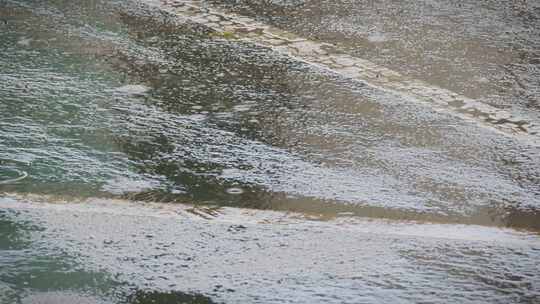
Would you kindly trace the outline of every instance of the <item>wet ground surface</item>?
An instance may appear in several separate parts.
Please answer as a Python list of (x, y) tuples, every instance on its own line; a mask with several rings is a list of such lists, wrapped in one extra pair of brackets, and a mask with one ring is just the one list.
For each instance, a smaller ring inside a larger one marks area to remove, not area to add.
[[(538, 301), (538, 239), (533, 235), (540, 230), (540, 148), (535, 142), (538, 111), (538, 7), (535, 2), (464, 4), (451, 7), (435, 2), (365, 4), (360, 2), (237, 3), (219, 2), (55, 1), (5, 1), (0, 2), (0, 133), (1, 249), (0, 301), (28, 303), (118, 303), (219, 302), (367, 302), (453, 300), (459, 303), (488, 299), (501, 303)], [(254, 214), (216, 220), (224, 206), (247, 208)], [(332, 53), (305, 53), (306, 48), (334, 43)], [(286, 212), (298, 212), (301, 219), (288, 226), (276, 219), (289, 216)], [(181, 208), (180, 215), (162, 218), (158, 209)], [(161, 208), (143, 209), (132, 201), (161, 202)], [(99, 199), (103, 203), (86, 205), (56, 203)], [(259, 225), (258, 212), (272, 214), (267, 225)], [(260, 24), (274, 26), (270, 44)], [(411, 226), (409, 234), (398, 234), (392, 225)], [(281, 39), (292, 39), (296, 53), (280, 44)], [(457, 229), (467, 230), (446, 241), (439, 240)], [(510, 240), (491, 246), (497, 233)], [(345, 220), (357, 221), (345, 230), (337, 227)], [(128, 208), (118, 208), (110, 199), (121, 199)], [(207, 13), (208, 6), (219, 11), (222, 17)], [(447, 98), (452, 100), (439, 108), (436, 101)], [(251, 24), (244, 33), (235, 23)], [(466, 239), (468, 233), (479, 233), (478, 239)], [(460, 113), (465, 106), (475, 113)], [(522, 234), (501, 227), (517, 228)], [(181, 203), (193, 206), (187, 212)]]

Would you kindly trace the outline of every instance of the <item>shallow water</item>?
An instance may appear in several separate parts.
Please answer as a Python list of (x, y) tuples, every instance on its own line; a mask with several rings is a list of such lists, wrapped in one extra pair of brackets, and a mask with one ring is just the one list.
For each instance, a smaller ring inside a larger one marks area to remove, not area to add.
[(520, 110), (538, 118), (540, 102), (540, 92), (537, 85), (540, 81), (540, 31), (540, 2), (532, 0), (504, 1), (500, 0), (451, 2), (445, 1), (328, 1), (324, 0), (306, 1), (240, 1), (212, 0), (205, 1), (258, 19), (303, 36), (339, 45), (349, 53), (385, 66), (411, 76), (499, 107)]
[[(540, 238), (536, 235), (480, 226), (427, 224), (349, 218), (330, 222), (310, 221), (299, 214), (227, 208), (210, 210), (196, 209), (180, 204), (140, 203), (94, 199), (79, 203), (51, 203), (39, 197), (8, 196), (0, 200), (7, 208), (0, 215), (20, 236), (9, 235), (16, 248), (0, 251), (4, 257), (0, 280), (7, 282), (14, 299), (60, 299), (81, 298), (92, 303), (99, 301), (106, 303), (139, 303), (153, 297), (159, 303), (170, 303), (171, 299), (189, 299), (187, 303), (247, 303), (371, 303), (392, 302), (473, 303), (486, 301), (492, 303), (535, 303), (539, 298), (540, 287), (538, 258), (540, 253)], [(4, 273), (5, 265), (19, 266), (13, 261), (31, 261), (35, 258), (24, 257), (25, 254), (40, 253), (42, 269), (33, 265)], [(73, 264), (67, 273), (60, 271), (54, 276), (47, 273), (56, 269), (47, 263), (58, 259), (65, 265)], [(58, 286), (45, 285), (55, 292), (45, 293), (39, 283), (44, 282), (65, 282)], [(85, 277), (91, 277), (93, 281), (81, 286), (77, 282), (85, 282)], [(208, 216), (203, 218), (196, 212), (204, 213)]]
[[(159, 8), (154, 1), (23, 1), (5, 0), (0, 3), (0, 190), (5, 200), (0, 203), (10, 209), (10, 196), (35, 195), (54, 201), (94, 198), (193, 204), (207, 211), (192, 211), (205, 219), (224, 206), (299, 212), (311, 218), (330, 219), (353, 216), (381, 219), (518, 228), (525, 231), (540, 232), (540, 148), (510, 134), (505, 134), (399, 94), (283, 54), (245, 40), (229, 39), (203, 24)], [(485, 23), (472, 23), (473, 3), (451, 9), (404, 3), (400, 8), (405, 15), (377, 20), (349, 17), (367, 14), (362, 3), (300, 3), (292, 7), (278, 4), (224, 6), (306, 37), (335, 43), (351, 54), (391, 68), (410, 76), (499, 107), (509, 107), (537, 124), (537, 54), (538, 33), (525, 30), (536, 25), (538, 12), (531, 1), (524, 17), (494, 10), (504, 4), (495, 1), (481, 10)], [(39, 229), (60, 229), (58, 249), (72, 242), (77, 244), (67, 257), (55, 253), (50, 239), (28, 245), (9, 242), (34, 226), (25, 222), (26, 213), (9, 213), (0, 231), (6, 256), (1, 265), (18, 265), (15, 261), (31, 264), (0, 272), (0, 288), (14, 289), (8, 299), (24, 290), (48, 301), (109, 301), (131, 298), (132, 303), (146, 303), (148, 297), (192, 297), (203, 304), (211, 287), (196, 284), (153, 294), (165, 285), (151, 285), (139, 271), (132, 278), (110, 278), (111, 274), (129, 272), (128, 268), (93, 270), (80, 266), (79, 255), (86, 250), (82, 236), (73, 236), (75, 225), (60, 228), (60, 214), (29, 212), (28, 219), (51, 216)], [(24, 286), (25, 276), (36, 276), (56, 273), (68, 285), (49, 286), (45, 279)], [(524, 249), (525, 263), (497, 250), (493, 255), (522, 267), (535, 260), (536, 249)], [(316, 285), (318, 274), (262, 302), (277, 301), (298, 286), (305, 288)], [(538, 294), (538, 277), (528, 273), (530, 290), (519, 298), (533, 300)], [(242, 293), (228, 297), (226, 290), (217, 292), (219, 299), (253, 301), (258, 295)], [(334, 296), (359, 282), (329, 280), (336, 288), (325, 293)], [(518, 72), (522, 73), (522, 90), (497, 78)], [(492, 45), (496, 56), (479, 56), (462, 50), (485, 49), (480, 42)], [(445, 28), (463, 19), (467, 30), (445, 36)], [(99, 244), (91, 261), (115, 255)], [(376, 29), (357, 32), (347, 31), (360, 23), (371, 22)], [(405, 42), (420, 45), (429, 58), (401, 45)], [(388, 258), (420, 261), (415, 255), (391, 253)], [(408, 18), (430, 26), (396, 27)], [(511, 34), (499, 38), (493, 24), (506, 28)], [(149, 290), (125, 291), (125, 281), (140, 289), (149, 283)], [(396, 6), (381, 2), (388, 10), (372, 8), (390, 15)], [(199, 280), (211, 271), (192, 274), (188, 280)], [(355, 302), (355, 293), (334, 301)], [(399, 293), (396, 299), (420, 300), (410, 295)], [(144, 225), (128, 222), (129, 229), (144, 229)], [(433, 238), (426, 252), (440, 247)], [(413, 282), (430, 277), (415, 272)], [(30, 258), (44, 250), (42, 262)], [(406, 239), (398, 238), (407, 248), (415, 246)], [(372, 244), (369, 233), (359, 243)], [(65, 270), (80, 267), (71, 278)], [(518, 50), (512, 49), (518, 35), (521, 39)], [(439, 34), (448, 40), (431, 43)], [(305, 290), (298, 299), (316, 294)], [(169, 229), (186, 229), (167, 222)], [(82, 231), (86, 233), (96, 228), (89, 224)], [(242, 273), (239, 265), (228, 273)], [(382, 293), (373, 291), (376, 302)], [(421, 11), (414, 10), (415, 5), (426, 7)], [(240, 262), (256, 257), (242, 256)], [(516, 52), (526, 54), (516, 60)], [(520, 286), (510, 292), (521, 293)]]
[[(371, 87), (342, 78), (246, 43), (216, 39), (202, 26), (187, 24), (154, 10), (91, 1), (81, 8), (56, 2), (32, 3), (7, 2), (4, 19), (2, 71), (3, 113), (1, 158), (5, 164), (28, 173), (28, 178), (4, 188), (8, 191), (85, 196), (120, 196), (145, 199), (320, 212), (331, 215), (340, 212), (352, 212), (360, 215), (518, 226), (537, 229), (533, 221), (508, 220), (515, 214), (535, 215), (539, 199), (539, 149), (475, 126), (470, 123)], [(241, 188), (243, 193), (230, 194), (229, 188)], [(81, 14), (88, 16), (84, 23), (79, 19)], [(38, 24), (44, 33), (34, 30)]]

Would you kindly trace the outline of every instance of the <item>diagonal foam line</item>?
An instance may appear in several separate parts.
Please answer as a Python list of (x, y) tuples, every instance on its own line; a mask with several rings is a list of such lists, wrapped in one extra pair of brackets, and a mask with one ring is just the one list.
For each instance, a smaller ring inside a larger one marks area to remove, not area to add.
[(308, 64), (323, 68), (351, 79), (363, 82), (375, 88), (399, 94), (412, 102), (419, 102), (441, 112), (447, 113), (475, 123), (481, 127), (488, 128), (497, 132), (535, 146), (540, 146), (540, 126), (532, 120), (469, 98), (448, 90), (415, 79), (409, 78), (394, 71), (378, 65), (367, 60), (345, 54), (332, 44), (309, 40), (296, 35), (259, 22), (251, 18), (202, 5), (201, 1), (177, 0), (160, 0), (163, 6), (178, 16), (199, 24), (203, 24), (216, 32), (216, 36), (225, 39), (236, 39), (264, 46)]

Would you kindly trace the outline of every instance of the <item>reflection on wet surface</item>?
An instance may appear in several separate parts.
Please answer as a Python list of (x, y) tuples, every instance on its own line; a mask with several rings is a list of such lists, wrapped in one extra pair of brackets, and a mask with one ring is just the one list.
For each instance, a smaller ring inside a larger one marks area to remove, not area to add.
[[(207, 221), (218, 217), (223, 206), (299, 212), (311, 219), (338, 219), (348, 216), (427, 222), (507, 227), (540, 232), (540, 148), (528, 143), (396, 94), (317, 67), (232, 36), (137, 1), (7, 1), (0, 2), (0, 129), (0, 190), (5, 198), (10, 193), (47, 196), (52, 201), (75, 201), (98, 197), (194, 205), (186, 212)], [(440, 4), (391, 4), (384, 1), (363, 10), (363, 3), (319, 2), (294, 3), (256, 2), (227, 7), (313, 39), (335, 43), (353, 54), (408, 75), (501, 107), (511, 106), (536, 118), (537, 33), (525, 30), (536, 25), (538, 12), (531, 1), (524, 16), (509, 15), (509, 9), (493, 12), (503, 4), (492, 1), (478, 12), (484, 21), (473, 25), (471, 3), (449, 8)], [(81, 298), (105, 303), (134, 294), (129, 302), (142, 303), (174, 300), (210, 303), (206, 297), (173, 292), (176, 287), (164, 288), (172, 273), (160, 279), (161, 268), (140, 272), (127, 262), (120, 269), (83, 269), (67, 275), (65, 269), (76, 268), (83, 252), (97, 250), (91, 261), (105, 254), (114, 266), (112, 244), (129, 257), (128, 234), (96, 243), (75, 235), (80, 213), (57, 235), (64, 251), (72, 240), (75, 249), (65, 256), (46, 249), (52, 240), (25, 243), (28, 227), (18, 222), (26, 216), (24, 212), (0, 223), (1, 250), (0, 291), (24, 303), (17, 293), (30, 288), (29, 296), (51, 299)], [(386, 269), (393, 281), (387, 282), (354, 264), (362, 278), (330, 263), (316, 269), (319, 277), (303, 277), (301, 268), (290, 261), (294, 276), (289, 278), (290, 291), (271, 285), (284, 294), (325, 280), (324, 269), (343, 274), (336, 287), (317, 298), (311, 290), (302, 290), (316, 301), (353, 302), (360, 296), (351, 291), (368, 290), (376, 300), (421, 299), (405, 292), (382, 299), (380, 291), (401, 285), (405, 291), (424, 278), (450, 276), (449, 286), (467, 281), (475, 291), (486, 283), (492, 290), (510, 288), (519, 299), (532, 302), (538, 293), (538, 278), (527, 269), (537, 256), (537, 249), (526, 248), (514, 254), (511, 249), (474, 244), (495, 257), (487, 274), (471, 269), (478, 257), (451, 241), (449, 246), (468, 267), (456, 267), (452, 255), (439, 264), (432, 260), (447, 251), (443, 243), (387, 237), (382, 241), (346, 234), (360, 243), (372, 244), (401, 270)], [(115, 295), (113, 285), (126, 283), (109, 273), (131, 273), (143, 291)], [(204, 263), (229, 263), (234, 251), (213, 259), (210, 252), (230, 245), (205, 241), (201, 248)], [(255, 300), (257, 292), (226, 296), (226, 288), (246, 290), (244, 285), (226, 287), (221, 276), (211, 282), (223, 286), (216, 293), (229, 300)], [(522, 285), (496, 263), (504, 261), (527, 279)], [(209, 291), (217, 287), (198, 282), (182, 285), (180, 290)], [(217, 270), (198, 264), (203, 270), (179, 278), (197, 280)], [(255, 273), (241, 281), (256, 289), (266, 282)], [(312, 244), (314, 261), (340, 252), (316, 253), (319, 244)], [(493, 35), (493, 24), (513, 30), (505, 36)], [(63, 284), (50, 288), (67, 292), (48, 293), (50, 275)], [(284, 274), (267, 265), (261, 268), (270, 271), (274, 283)], [(43, 227), (63, 225), (53, 213)], [(213, 233), (245, 230), (217, 225)], [(255, 250), (274, 238), (250, 243), (248, 250)], [(142, 218), (166, 238), (178, 238)], [(165, 223), (165, 227), (181, 231), (190, 225)], [(126, 220), (127, 229), (144, 229), (144, 225)], [(407, 280), (401, 278), (408, 269), (422, 269)], [(360, 252), (373, 262), (382, 262), (371, 252)], [(239, 262), (229, 272), (239, 276), (243, 269)], [(443, 27), (447, 24), (466, 24), (466, 29)], [(473, 292), (463, 297), (473, 303), (478, 294)], [(278, 299), (266, 292), (261, 302)], [(144, 257), (155, 249), (139, 248)], [(307, 240), (299, 237), (280, 241), (302, 242)], [(399, 248), (388, 251), (385, 246), (396, 243)], [(343, 298), (325, 298), (343, 291)], [(153, 269), (146, 261), (136, 267)], [(172, 263), (181, 270), (184, 265), (174, 259)], [(242, 253), (242, 244), (233, 242), (236, 249)], [(199, 240), (183, 236), (188, 244)], [(445, 284), (427, 290), (445, 290)], [(350, 252), (360, 250), (350, 242)], [(30, 257), (41, 253), (44, 261)], [(87, 222), (86, 231), (96, 228)], [(371, 9), (379, 13), (368, 18)]]

